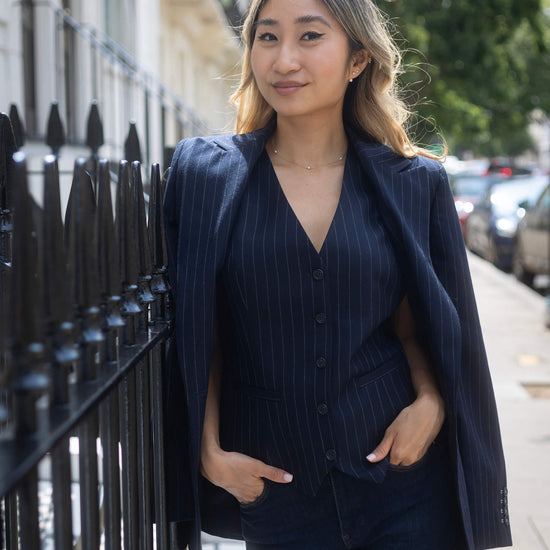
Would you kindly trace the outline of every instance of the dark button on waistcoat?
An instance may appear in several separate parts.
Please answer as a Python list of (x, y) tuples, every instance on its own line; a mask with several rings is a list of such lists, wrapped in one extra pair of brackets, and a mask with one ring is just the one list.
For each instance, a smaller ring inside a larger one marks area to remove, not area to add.
[(320, 312), (316, 314), (315, 315), (315, 322), (321, 325), (326, 323), (326, 315), (324, 312)]
[(317, 410), (320, 415), (326, 415), (328, 412), (328, 407), (326, 403), (321, 403), (317, 406)]
[(327, 364), (327, 361), (325, 357), (321, 356), (317, 358), (315, 364), (317, 368), (321, 369), (326, 368)]
[(336, 458), (337, 454), (335, 450), (333, 449), (328, 449), (325, 454), (327, 460), (332, 461), (334, 461)]
[(317, 281), (321, 281), (324, 277), (324, 272), (322, 269), (318, 268), (316, 269), (314, 269), (312, 274), (314, 279)]

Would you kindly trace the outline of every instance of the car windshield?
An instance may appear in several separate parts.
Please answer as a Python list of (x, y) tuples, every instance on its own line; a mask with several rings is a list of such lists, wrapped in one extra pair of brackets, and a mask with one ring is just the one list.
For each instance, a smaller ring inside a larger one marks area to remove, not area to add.
[(452, 186), (453, 194), (457, 197), (463, 196), (474, 197), (481, 197), (485, 192), (490, 181), (488, 178), (481, 176), (457, 176), (453, 179)]
[(548, 183), (548, 178), (544, 176), (537, 177), (519, 178), (512, 180), (508, 180), (494, 185), (491, 192), (491, 202), (496, 216), (509, 216), (515, 214), (520, 203), (526, 202), (528, 207), (533, 206), (543, 190)]

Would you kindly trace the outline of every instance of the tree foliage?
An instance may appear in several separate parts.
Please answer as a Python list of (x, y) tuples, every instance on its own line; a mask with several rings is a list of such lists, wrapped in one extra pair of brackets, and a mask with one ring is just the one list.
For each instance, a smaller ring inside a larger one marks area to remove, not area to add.
[(418, 115), (415, 120), (413, 130), (424, 142), (438, 139), (434, 132), (434, 122), (454, 153), (465, 149), (489, 155), (518, 154), (531, 145), (527, 129), (530, 113), (536, 108), (550, 114), (550, 25), (539, 0), (378, 0), (379, 7), (390, 16), (397, 32), (396, 37), (405, 51), (405, 71), (401, 78), (404, 85), (406, 98), (413, 106)]

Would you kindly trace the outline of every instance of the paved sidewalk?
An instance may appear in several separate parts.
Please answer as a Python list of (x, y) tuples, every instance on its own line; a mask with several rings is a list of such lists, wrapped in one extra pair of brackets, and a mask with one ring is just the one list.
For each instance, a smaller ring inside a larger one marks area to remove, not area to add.
[[(543, 320), (546, 300), (534, 291), (519, 283), (510, 275), (502, 272), (478, 257), (470, 254), (469, 259), (501, 421), (501, 428), (507, 463), (510, 513), (515, 550), (550, 550), (550, 398), (532, 398), (522, 384), (541, 384), (550, 386), (550, 331), (544, 328)], [(226, 541), (218, 545), (217, 550), (242, 550), (245, 544)], [(205, 545), (205, 550), (215, 550), (215, 544)]]
[(480, 258), (470, 255), (470, 264), (500, 416), (502, 436), (507, 464), (510, 513), (514, 544), (513, 548), (519, 550), (550, 550), (550, 398), (532, 398), (522, 384), (545, 385), (550, 389), (550, 331), (544, 328), (545, 299), (534, 291), (516, 281), (511, 275), (501, 272)]

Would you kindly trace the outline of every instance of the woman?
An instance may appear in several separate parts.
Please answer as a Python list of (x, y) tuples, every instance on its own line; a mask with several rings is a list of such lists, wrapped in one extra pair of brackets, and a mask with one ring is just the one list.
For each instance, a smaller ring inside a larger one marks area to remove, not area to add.
[[(199, 546), (200, 528), (225, 536), (243, 537), (249, 549), (418, 549), (485, 548), (510, 545), (504, 465), (495, 406), (459, 224), (442, 165), (411, 143), (402, 127), (408, 113), (396, 97), (395, 82), (400, 57), (372, 0), (253, 0), (244, 26), (245, 52), (242, 82), (234, 98), (239, 108), (237, 135), (183, 140), (175, 153), (165, 199), (170, 276), (175, 296), (175, 341), (186, 396), (191, 507), (186, 512), (195, 524), (195, 544)], [(183, 458), (168, 450), (181, 473)]]

